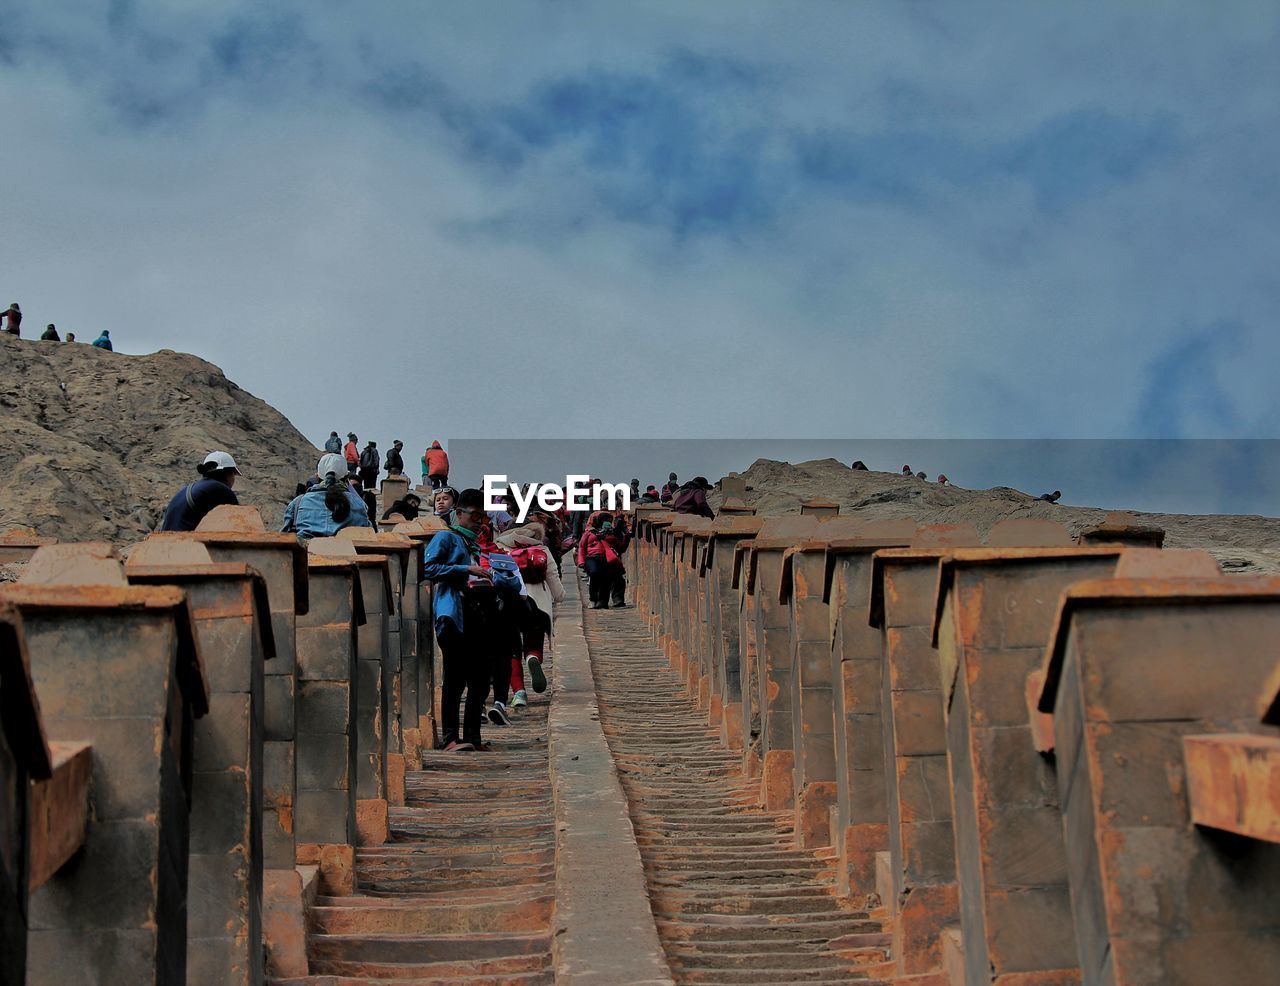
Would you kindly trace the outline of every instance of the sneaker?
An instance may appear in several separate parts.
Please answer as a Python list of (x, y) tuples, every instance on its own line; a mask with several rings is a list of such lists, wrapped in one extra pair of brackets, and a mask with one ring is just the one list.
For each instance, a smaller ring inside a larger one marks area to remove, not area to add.
[(528, 706), (527, 696), (525, 690), (521, 690), (516, 692), (512, 700), (511, 705), (512, 708), (522, 708)]
[(449, 743), (443, 748), (445, 752), (474, 752), (476, 748), (474, 744), (454, 740)]
[(495, 701), (487, 714), (491, 724), (505, 726), (510, 725), (511, 721), (507, 712), (505, 706), (502, 702)]
[(526, 658), (526, 672), (531, 679), (534, 691), (539, 694), (545, 692), (547, 685), (547, 680), (543, 671), (541, 658), (535, 655), (531, 655)]

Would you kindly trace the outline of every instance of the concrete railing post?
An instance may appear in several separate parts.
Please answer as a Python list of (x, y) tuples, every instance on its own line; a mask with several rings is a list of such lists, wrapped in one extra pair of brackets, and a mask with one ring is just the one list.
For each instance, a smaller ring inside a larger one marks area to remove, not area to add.
[(1041, 661), (1061, 592), (1073, 582), (1110, 575), (1114, 571), (1120, 547), (959, 548), (941, 559), (932, 638), (937, 648), (946, 731), (966, 981), (975, 983), (1016, 973), (1048, 983), (1076, 975), (1077, 960), (1056, 783), (1051, 764), (1038, 753), (1027, 708), (1027, 680)]
[(942, 969), (940, 936), (944, 928), (959, 922), (950, 790), (947, 772), (944, 714), (935, 652), (931, 644), (939, 559), (953, 548), (979, 546), (980, 538), (972, 525), (932, 525), (920, 528), (909, 547), (877, 550), (872, 557), (869, 624), (882, 631), (883, 685), (881, 708), (884, 730), (890, 886), (879, 891), (891, 919), (892, 951), (899, 975), (924, 974)]
[(308, 611), (306, 552), (293, 534), (267, 532), (256, 507), (222, 506), (212, 510), (190, 536), (206, 546), (214, 561), (246, 564), (266, 579), (276, 657), (266, 665), (263, 686), (263, 773), (264, 935), (267, 943), (267, 975), (305, 975), (306, 961), (302, 901), (302, 879), (296, 868), (296, 844), (293, 819), (296, 784), (295, 738), (296, 720), (296, 617)]
[(761, 781), (761, 799), (767, 810), (789, 810), (794, 808), (793, 752), (793, 728), (791, 712), (791, 679), (792, 663), (789, 608), (778, 600), (784, 554), (787, 549), (812, 536), (819, 523), (814, 516), (786, 516), (766, 519), (751, 544), (746, 583), (748, 592), (753, 596), (757, 639), (752, 677), (758, 688), (756, 707), (759, 713)]
[(298, 779), (296, 825), (298, 863), (318, 866), (323, 893), (334, 897), (355, 893), (354, 848), (358, 843), (356, 797), (357, 758), (359, 753), (357, 730), (358, 629), (365, 621), (361, 580), (354, 560), (308, 553), (310, 606), (306, 615), (299, 618), (297, 634), (298, 677), (297, 746)]
[[(1280, 920), (1275, 889), (1280, 878), (1280, 845), (1198, 827), (1188, 800), (1219, 778), (1233, 803), (1243, 779), (1224, 762), (1183, 760), (1189, 745), (1276, 744), (1277, 731), (1258, 722), (1258, 696), (1277, 662), (1276, 641), (1280, 639), (1280, 578), (1190, 577), (1171, 566), (1142, 578), (1124, 560), (1115, 578), (1076, 583), (1064, 593), (1047, 656), (1038, 709), (1052, 712), (1071, 907), (1082, 981), (1123, 984), (1259, 983), (1280, 966)], [(1276, 773), (1269, 784), (1270, 818), (1276, 818)], [(1232, 821), (1249, 815), (1235, 803)]]
[(867, 526), (861, 519), (831, 515), (809, 538), (784, 551), (776, 594), (779, 604), (786, 607), (790, 653), (791, 748), (795, 754), (792, 777), (796, 843), (805, 848), (831, 846), (831, 809), (837, 802), (836, 718), (833, 682), (840, 680), (833, 675), (832, 612), (827, 604), (826, 579), (828, 551), (833, 543), (845, 544)]
[(193, 981), (220, 981), (251, 986), (264, 980), (262, 906), (264, 871), (262, 831), (263, 791), (263, 686), (265, 662), (276, 657), (265, 579), (245, 564), (213, 562), (205, 546), (183, 535), (156, 535), (135, 547), (124, 569), (130, 584), (143, 586), (172, 585), (187, 593), (209, 688), (209, 714), (195, 723), (190, 831), (189, 880), (195, 890), (188, 902), (188, 978)]
[[(882, 651), (879, 634), (867, 625), (873, 553), (882, 548), (908, 544), (917, 530), (914, 520), (890, 520), (873, 521), (862, 526), (856, 536), (831, 539), (821, 560), (824, 568), (818, 590), (829, 605), (829, 612), (814, 613), (814, 623), (827, 614), (825, 669), (814, 653), (811, 670), (815, 680), (812, 694), (824, 697), (829, 694), (834, 733), (834, 811), (827, 814), (831, 843), (837, 851), (837, 892), (867, 895), (874, 891), (876, 854), (888, 849), (884, 739), (881, 705), (883, 696)], [(816, 806), (806, 824), (821, 830)]]
[(174, 587), (127, 587), (118, 562), (104, 552), (93, 558), (62, 556), (46, 566), (37, 552), (22, 583), (0, 587), (0, 606), (10, 605), (20, 613), (45, 728), (51, 739), (92, 743), (92, 813), (85, 845), (72, 865), (62, 867), (30, 897), (27, 983), (93, 982), (185, 984), (187, 966), (188, 814), (192, 787), (193, 723), (208, 711), (208, 693), (186, 595)]
[(40, 715), (40, 707), (31, 678), (30, 664), (20, 616), (14, 606), (0, 604), (0, 798), (0, 911), (0, 981), (21, 986), (26, 976), (28, 925), (28, 897), (32, 833), (30, 795), (32, 781), (48, 779), (52, 772), (52, 759)]
[(309, 550), (317, 554), (341, 558), (356, 566), (359, 572), (366, 622), (358, 628), (358, 658), (356, 696), (357, 709), (356, 726), (358, 749), (356, 772), (357, 830), (360, 845), (379, 845), (386, 841), (388, 833), (388, 780), (387, 769), (389, 708), (387, 691), (383, 687), (388, 661), (387, 621), (394, 604), (390, 558), (384, 554), (357, 553), (355, 541), (339, 538), (317, 538), (308, 543)]
[(722, 744), (740, 752), (744, 747), (742, 727), (743, 721), (742, 703), (743, 699), (740, 650), (741, 611), (740, 592), (733, 584), (734, 560), (737, 545), (756, 534), (763, 521), (751, 516), (720, 517), (713, 524), (702, 572), (710, 613), (709, 626), (712, 646), (709, 719), (713, 727), (719, 726)]

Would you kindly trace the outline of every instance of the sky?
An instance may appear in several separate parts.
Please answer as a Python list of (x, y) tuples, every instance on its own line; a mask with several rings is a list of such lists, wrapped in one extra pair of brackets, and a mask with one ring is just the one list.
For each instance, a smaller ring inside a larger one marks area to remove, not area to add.
[(1273, 2), (1074, 4), (843, 2), (378, 2), (0, 0), (0, 131), (5, 135), (0, 293), (20, 302), (32, 327), (52, 321), (86, 339), (109, 327), (119, 352), (179, 349), (199, 354), (282, 411), (317, 444), (333, 429), (419, 449), (432, 438), (1233, 439), (1277, 437), (1280, 288), (1280, 6)]

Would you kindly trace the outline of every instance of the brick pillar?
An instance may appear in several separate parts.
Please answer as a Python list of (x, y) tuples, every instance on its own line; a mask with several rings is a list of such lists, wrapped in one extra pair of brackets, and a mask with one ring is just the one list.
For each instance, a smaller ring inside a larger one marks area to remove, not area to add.
[(1102, 523), (1082, 531), (1079, 536), (1080, 543), (1084, 545), (1101, 544), (1119, 544), (1128, 546), (1160, 548), (1164, 543), (1165, 530), (1157, 526), (1143, 524), (1135, 515), (1118, 511), (1114, 511), (1107, 514)]
[(875, 854), (888, 850), (888, 828), (883, 727), (881, 715), (882, 685), (882, 656), (879, 635), (867, 623), (867, 604), (870, 594), (872, 556), (877, 549), (909, 543), (917, 528), (913, 520), (884, 520), (863, 524), (856, 537), (834, 538), (827, 547), (822, 590), (830, 608), (828, 669), (834, 734), (835, 810), (830, 820), (832, 845), (837, 849), (837, 891), (843, 894), (867, 895), (875, 891)]
[(36, 550), (43, 546), (58, 543), (56, 538), (37, 535), (34, 530), (27, 528), (12, 528), (0, 533), (0, 564), (24, 563), (30, 560)]
[[(435, 703), (436, 673), (436, 656), (431, 583), (421, 577), (423, 556), (430, 541), (445, 526), (437, 517), (423, 515), (414, 521), (396, 526), (396, 533), (402, 534), (420, 546), (421, 550), (412, 565), (416, 566), (416, 571), (407, 576), (406, 587), (410, 578), (417, 577), (416, 604), (416, 677), (417, 713), (416, 726), (421, 747), (434, 747), (439, 740)], [(402, 626), (402, 634), (410, 631)]]
[(265, 667), (263, 690), (263, 773), (264, 935), (268, 949), (267, 975), (305, 975), (306, 962), (302, 907), (302, 882), (296, 870), (296, 847), (293, 818), (296, 783), (295, 737), (296, 719), (296, 618), (307, 611), (306, 553), (293, 534), (267, 532), (256, 507), (220, 506), (209, 513), (191, 536), (206, 546), (215, 562), (246, 563), (266, 579), (276, 657)]
[(0, 909), (0, 981), (18, 986), (26, 981), (28, 922), (28, 892), (31, 846), (30, 795), (31, 782), (51, 777), (52, 759), (40, 715), (39, 703), (31, 680), (30, 665), (21, 619), (16, 609), (7, 604), (0, 604), (0, 733)]
[(1113, 547), (960, 548), (941, 560), (934, 632), (944, 706), (962, 927), (967, 983), (1000, 981), (1003, 976), (1022, 974), (1019, 983), (1054, 983), (1079, 975), (1067, 881), (1066, 860), (1053, 767), (1037, 752), (1026, 705), (1026, 678), (1040, 664), (1062, 590), (1072, 583), (1111, 574), (1121, 549)]
[(404, 651), (406, 646), (402, 629), (403, 600), (408, 584), (408, 570), (414, 548), (413, 542), (407, 536), (390, 532), (373, 533), (369, 528), (344, 528), (337, 536), (354, 542), (358, 554), (379, 554), (387, 556), (392, 590), (390, 605), (387, 615), (387, 642), (382, 685), (386, 700), (387, 715), (386, 720), (388, 753), (403, 754), (403, 712), (402, 682), (404, 675)]
[(734, 563), (737, 546), (759, 530), (763, 520), (752, 517), (717, 517), (708, 544), (707, 562), (703, 576), (711, 613), (710, 627), (712, 635), (712, 705), (720, 705), (719, 725), (722, 742), (731, 749), (743, 750), (743, 687), (741, 671), (742, 611), (740, 592), (734, 582)]
[(0, 587), (0, 606), (11, 605), (22, 615), (32, 673), (47, 733), (52, 740), (89, 741), (92, 745), (92, 811), (86, 840), (73, 865), (63, 866), (31, 896), (26, 982), (36, 986), (83, 982), (88, 974), (103, 983), (186, 983), (189, 798), (191, 794), (193, 722), (208, 710), (208, 695), (197, 652), (195, 632), (185, 594), (174, 587), (127, 587), (120, 574), (118, 585), (12, 585)]
[(312, 553), (308, 559), (311, 604), (307, 615), (298, 620), (298, 718), (297, 741), (298, 780), (296, 826), (299, 862), (320, 866), (324, 894), (349, 894), (355, 890), (353, 849), (358, 843), (355, 779), (358, 771), (357, 707), (358, 630), (366, 621), (359, 569), (352, 558), (330, 557)]
[(933, 525), (920, 529), (909, 548), (879, 549), (872, 557), (869, 623), (881, 630), (883, 660), (881, 713), (883, 719), (891, 894), (884, 902), (892, 916), (893, 954), (899, 975), (922, 974), (942, 970), (941, 932), (959, 921), (950, 790), (947, 769), (944, 717), (936, 655), (931, 643), (939, 559), (954, 547), (979, 545), (980, 539), (972, 525)]
[[(256, 530), (211, 530), (219, 521), (219, 512), (233, 508), (220, 507), (211, 512), (191, 536), (205, 545), (214, 561), (247, 564), (266, 579), (276, 657), (265, 667), (263, 697), (264, 721), (264, 816), (263, 839), (265, 868), (293, 872), (296, 854), (292, 817), (296, 784), (294, 753), (296, 686), (296, 618), (307, 611), (307, 580), (306, 553), (294, 535)], [(301, 894), (300, 880), (296, 889)]]
[(184, 535), (157, 535), (135, 546), (126, 566), (127, 579), (133, 585), (174, 585), (187, 593), (209, 689), (209, 715), (195, 722), (190, 831), (189, 871), (191, 886), (198, 888), (188, 903), (188, 976), (191, 981), (260, 984), (264, 975), (262, 942), (263, 852), (263, 686), (265, 665), (276, 658), (265, 579), (244, 563), (213, 563), (206, 547)]
[(361, 845), (379, 845), (387, 839), (387, 744), (388, 697), (383, 687), (388, 645), (386, 629), (388, 614), (393, 606), (391, 563), (388, 555), (356, 553), (355, 543), (347, 539), (317, 537), (308, 544), (312, 553), (344, 559), (355, 565), (359, 573), (366, 622), (357, 629), (358, 656), (356, 696), (356, 729), (358, 749), (355, 779), (356, 785), (358, 838)]
[(410, 485), (408, 478), (404, 475), (394, 476), (389, 475), (382, 480), (380, 485), (379, 516), (383, 513), (396, 501), (402, 499), (409, 493)]
[(789, 626), (790, 666), (791, 747), (794, 751), (793, 792), (796, 842), (803, 847), (830, 846), (830, 808), (836, 801), (835, 748), (831, 664), (831, 623), (824, 591), (827, 547), (831, 539), (855, 534), (864, 524), (855, 518), (833, 517), (819, 526), (812, 537), (783, 552), (777, 593), (779, 603), (786, 607)]
[(752, 545), (748, 574), (748, 589), (754, 597), (757, 640), (755, 676), (759, 690), (758, 698), (763, 802), (769, 810), (788, 810), (794, 807), (793, 772), (794, 758), (791, 710), (791, 678), (792, 664), (789, 609), (779, 601), (778, 588), (781, 581), (783, 552), (812, 535), (819, 523), (815, 516), (793, 516), (766, 518)]
[[(1052, 711), (1071, 905), (1083, 981), (1121, 984), (1261, 983), (1280, 967), (1280, 845), (1194, 825), (1187, 792), (1196, 793), (1200, 778), (1184, 767), (1184, 748), (1194, 733), (1198, 744), (1257, 738), (1256, 749), (1275, 748), (1277, 730), (1259, 724), (1259, 696), (1277, 661), (1276, 641), (1280, 639), (1280, 579), (1256, 577), (1200, 578), (1158, 576), (1078, 582), (1064, 594), (1047, 662), (1039, 709)], [(1234, 802), (1245, 784), (1245, 774), (1207, 760), (1207, 783), (1223, 778), (1222, 792)], [(1257, 794), (1262, 815), (1276, 816), (1275, 771)], [(1251, 813), (1236, 803), (1228, 814), (1230, 825)]]

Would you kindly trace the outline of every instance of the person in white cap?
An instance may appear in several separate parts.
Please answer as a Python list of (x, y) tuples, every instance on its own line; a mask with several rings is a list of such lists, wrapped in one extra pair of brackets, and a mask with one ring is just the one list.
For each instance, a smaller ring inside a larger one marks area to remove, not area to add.
[(202, 478), (182, 488), (176, 493), (167, 506), (160, 529), (164, 531), (193, 531), (208, 513), (217, 506), (225, 504), (238, 505), (238, 500), (233, 490), (236, 478), (241, 475), (233, 457), (225, 451), (212, 451), (196, 469)]

